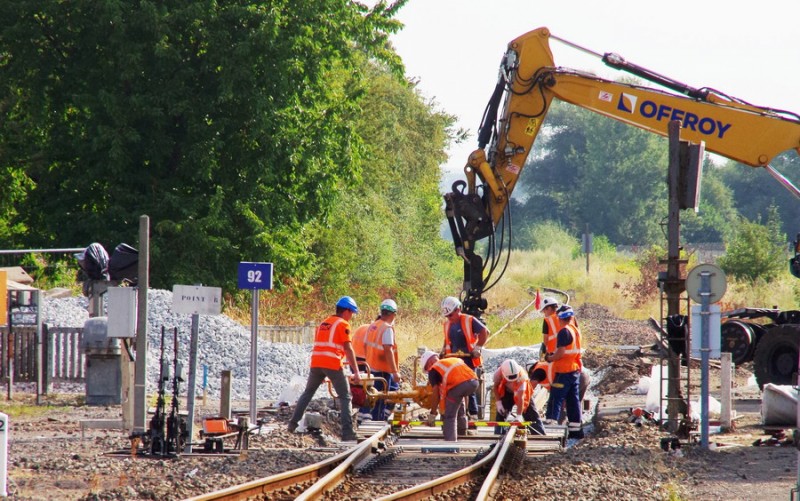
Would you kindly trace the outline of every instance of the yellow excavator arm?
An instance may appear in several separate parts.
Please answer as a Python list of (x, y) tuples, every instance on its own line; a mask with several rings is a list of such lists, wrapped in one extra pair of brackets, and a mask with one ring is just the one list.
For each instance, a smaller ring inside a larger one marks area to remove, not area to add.
[(496, 245), (495, 233), (508, 231), (503, 223), (511, 195), (554, 98), (567, 102), (660, 135), (667, 136), (669, 122), (677, 119), (681, 124), (681, 139), (705, 144), (705, 149), (750, 166), (767, 166), (775, 156), (792, 148), (800, 153), (800, 116), (790, 112), (755, 106), (710, 89), (696, 89), (626, 61), (615, 53), (601, 56), (606, 64), (667, 88), (674, 92), (606, 80), (585, 72), (555, 66), (549, 44), (550, 34), (548, 28), (538, 28), (511, 41), (501, 62), (498, 83), (487, 107), (478, 136), (479, 148), (470, 154), (465, 170), (466, 181), (457, 181), (445, 196), (446, 212), (457, 253), (464, 259), (464, 309), (479, 316), (487, 306), (481, 294), (489, 287), (484, 283), (500, 264), (494, 260), (485, 263), (483, 258), (475, 253), (477, 241), (489, 238), (486, 254), (492, 254)]

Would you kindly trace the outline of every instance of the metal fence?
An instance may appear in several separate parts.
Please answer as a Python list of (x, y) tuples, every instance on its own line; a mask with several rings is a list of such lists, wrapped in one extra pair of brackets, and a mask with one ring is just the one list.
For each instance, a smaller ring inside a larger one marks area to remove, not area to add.
[[(53, 381), (85, 381), (85, 356), (80, 349), (80, 344), (83, 328), (49, 328), (45, 325), (43, 329), (42, 360), (44, 367), (44, 386)], [(38, 372), (37, 357), (36, 328), (32, 326), (15, 326), (10, 334), (7, 327), (0, 327), (0, 378), (7, 379), (10, 375), (13, 367), (13, 381), (18, 382), (36, 382)]]
[(316, 325), (312, 322), (307, 322), (306, 324), (298, 326), (270, 325), (258, 325), (259, 339), (265, 339), (272, 342), (280, 342), (296, 344), (309, 344), (313, 343)]

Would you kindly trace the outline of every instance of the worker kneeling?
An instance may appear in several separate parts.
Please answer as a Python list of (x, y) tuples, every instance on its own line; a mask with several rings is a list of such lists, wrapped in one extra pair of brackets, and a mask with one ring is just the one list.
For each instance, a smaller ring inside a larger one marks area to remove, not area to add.
[[(527, 427), (529, 432), (538, 435), (545, 435), (543, 424), (532, 397), (534, 388), (525, 370), (515, 360), (505, 359), (493, 375), (493, 389), (496, 402), (496, 421), (507, 421), (514, 404), (524, 420), (529, 422)], [(500, 433), (500, 429), (496, 427), (496, 433)]]
[(465, 407), (465, 398), (474, 393), (478, 387), (479, 383), (475, 373), (461, 358), (449, 358), (439, 359), (438, 354), (427, 350), (420, 359), (421, 366), (428, 374), (428, 381), (433, 390), (428, 421), (428, 425), (433, 426), (439, 411), (443, 412), (443, 432), (445, 441), (457, 441), (457, 435), (467, 435), (467, 429), (468, 425)]

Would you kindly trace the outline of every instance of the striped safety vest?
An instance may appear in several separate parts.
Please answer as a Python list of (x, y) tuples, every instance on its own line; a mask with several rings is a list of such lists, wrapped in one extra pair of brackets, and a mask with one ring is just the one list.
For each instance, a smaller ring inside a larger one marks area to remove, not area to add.
[(540, 386), (550, 391), (552, 381), (554, 380), (553, 363), (543, 361), (539, 361), (536, 366), (534, 371), (541, 369), (545, 372), (545, 380), (538, 382), (538, 386)]
[(317, 329), (311, 356), (311, 368), (326, 368), (334, 370), (339, 370), (343, 368), (342, 361), (345, 355), (344, 350), (344, 342), (350, 341), (349, 332), (349, 322), (340, 317), (334, 315), (327, 318)]
[(582, 366), (581, 357), (581, 337), (579, 329), (572, 324), (568, 324), (562, 328), (568, 329), (572, 334), (572, 340), (571, 344), (565, 347), (564, 356), (560, 359), (553, 362), (553, 369), (554, 373), (569, 373), (581, 370)]
[(444, 414), (445, 406), (445, 401), (447, 393), (450, 389), (462, 383), (470, 380), (477, 379), (475, 372), (467, 366), (465, 362), (458, 358), (446, 358), (438, 360), (429, 370), (436, 370), (442, 377), (442, 382), (439, 386), (439, 392), (440, 398), (439, 402), (440, 408), (440, 412)]
[(548, 328), (548, 331), (544, 340), (546, 353), (551, 353), (555, 352), (557, 341), (557, 336), (560, 329), (559, 326), (559, 320), (556, 314), (552, 314), (544, 318), (544, 321)]
[[(477, 343), (477, 336), (473, 333), (472, 326), (472, 322), (473, 316), (461, 313), (460, 318), (460, 324), (465, 337), (468, 349), (468, 352), (472, 352)], [(452, 353), (453, 353), (449, 336), (450, 328), (452, 324), (448, 318), (444, 323), (444, 351), (446, 355)], [(482, 365), (482, 356), (472, 358), (473, 364), (476, 368)]]
[(499, 402), (505, 395), (507, 391), (511, 391), (514, 396), (514, 402), (517, 407), (519, 413), (524, 412), (530, 404), (531, 398), (533, 394), (533, 387), (527, 374), (524, 369), (520, 367), (516, 378), (511, 381), (505, 378), (500, 368), (493, 375), (493, 384), (496, 397)]
[(366, 360), (366, 355), (367, 351), (366, 346), (367, 334), (370, 324), (363, 324), (356, 329), (353, 334), (352, 346), (355, 354), (357, 358), (361, 359)]
[[(372, 323), (369, 327), (366, 340), (366, 358), (371, 370), (383, 372), (390, 372), (391, 368), (383, 344), (383, 336), (386, 330), (392, 326), (380, 319)], [(393, 357), (395, 362), (395, 367), (399, 369), (399, 363), (396, 343)]]

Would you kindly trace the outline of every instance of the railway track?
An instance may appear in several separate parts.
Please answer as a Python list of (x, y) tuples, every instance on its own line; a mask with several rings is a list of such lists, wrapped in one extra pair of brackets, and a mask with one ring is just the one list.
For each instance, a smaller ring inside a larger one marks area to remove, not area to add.
[(458, 499), (486, 499), (496, 487), (501, 470), (512, 471), (520, 468), (526, 456), (551, 454), (562, 449), (565, 436), (564, 427), (551, 427), (546, 437), (527, 437), (524, 430), (510, 425), (508, 433), (499, 436), (494, 434), (494, 427), (479, 427), (476, 436), (460, 437), (458, 442), (443, 442), (440, 429), (417, 425), (404, 427), (402, 434), (393, 434), (390, 424), (381, 422), (362, 425), (358, 433), (365, 438), (357, 444), (318, 463), (191, 498), (186, 501), (239, 500), (268, 499), (272, 500), (353, 499), (407, 500), (424, 499), (437, 494)]

